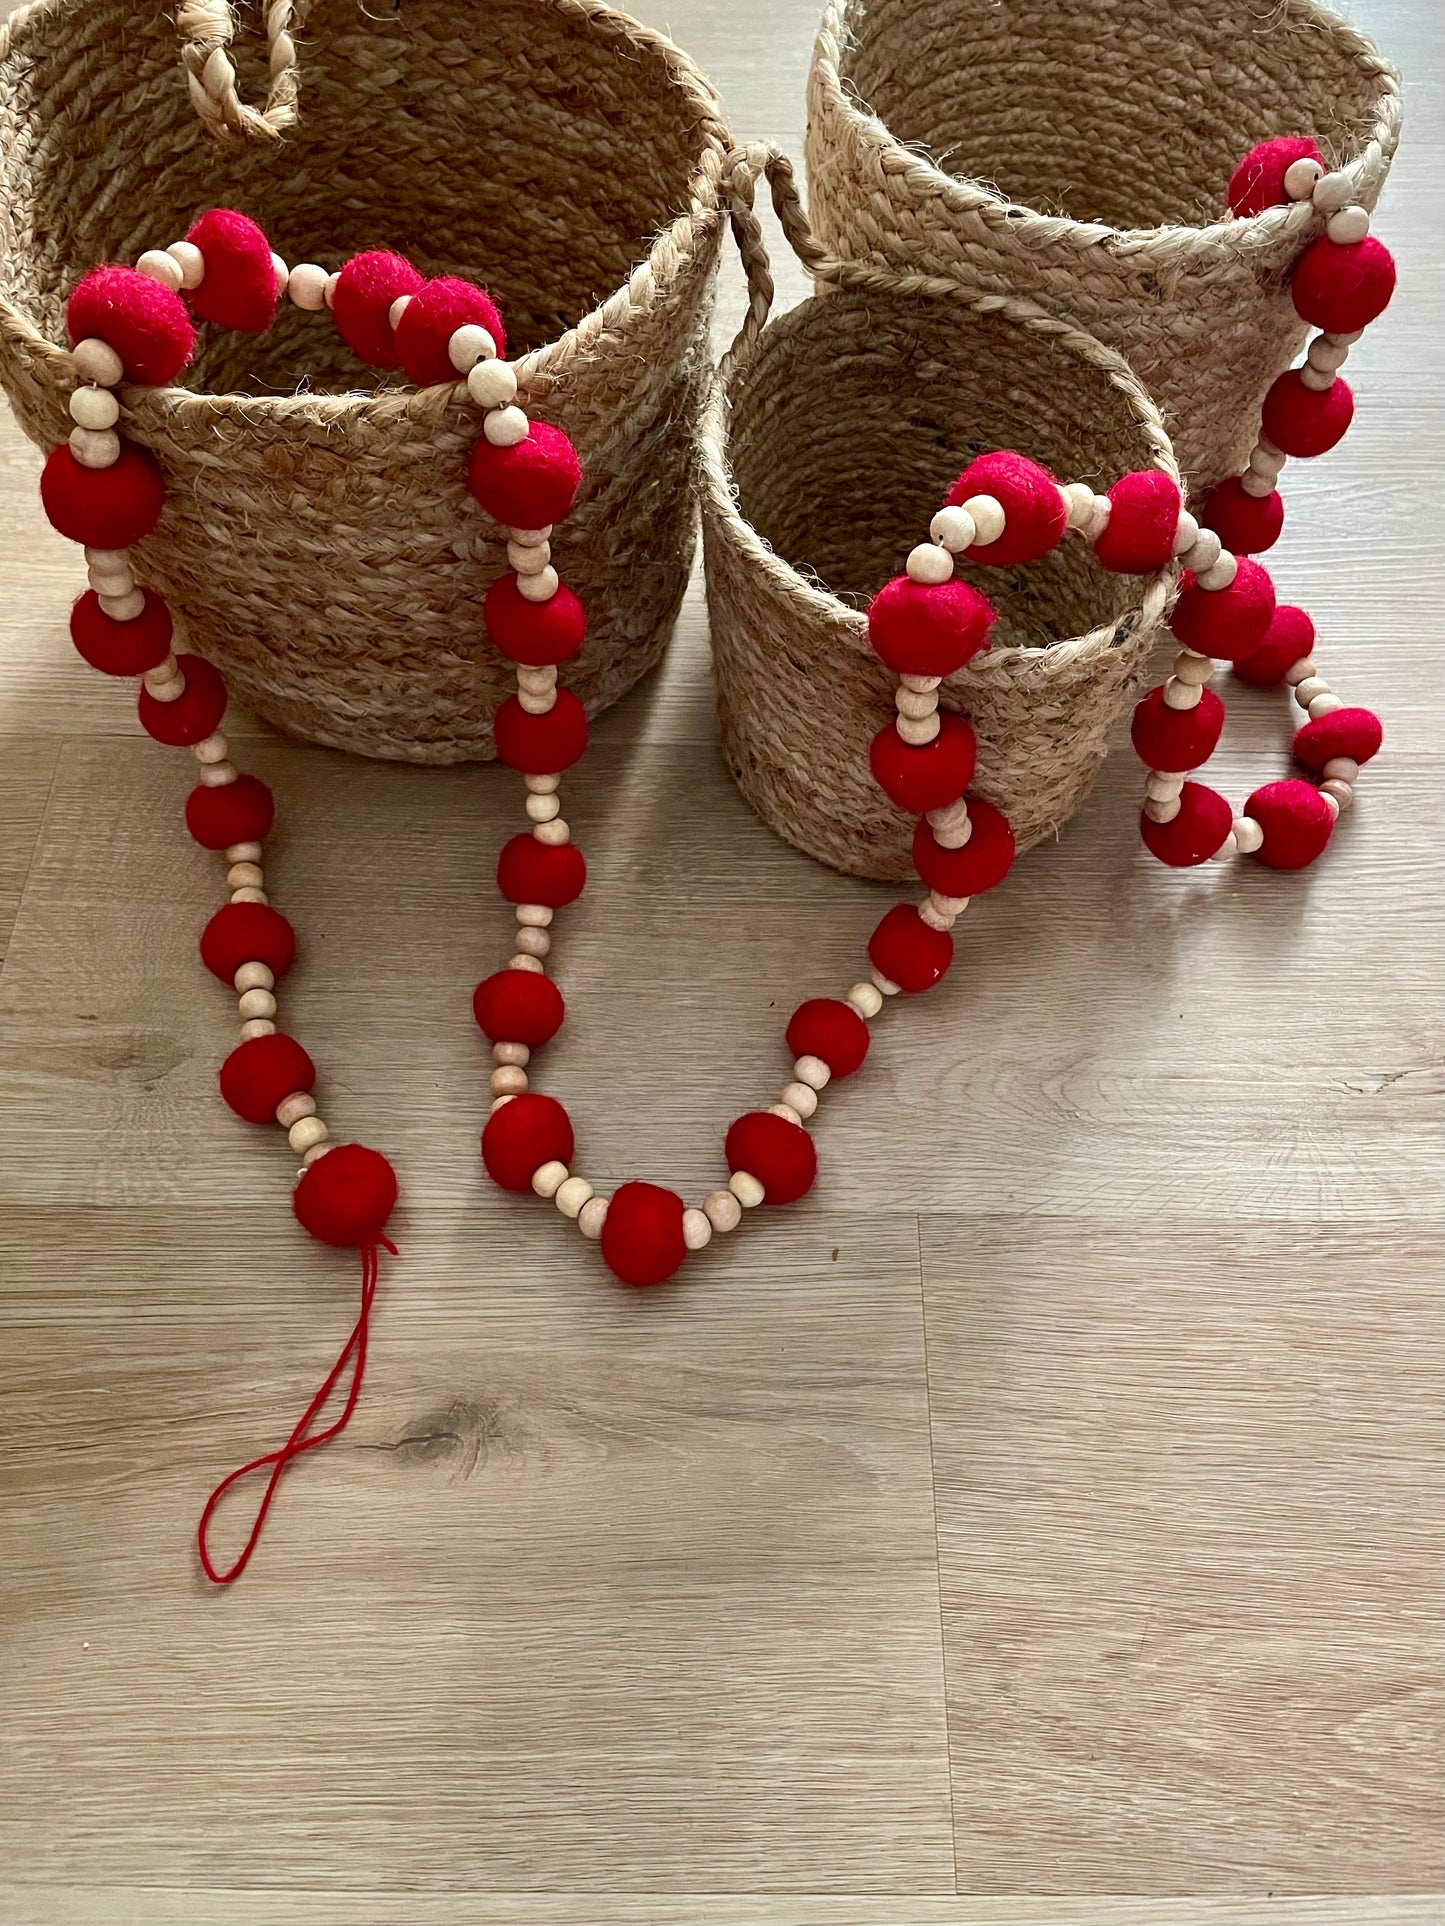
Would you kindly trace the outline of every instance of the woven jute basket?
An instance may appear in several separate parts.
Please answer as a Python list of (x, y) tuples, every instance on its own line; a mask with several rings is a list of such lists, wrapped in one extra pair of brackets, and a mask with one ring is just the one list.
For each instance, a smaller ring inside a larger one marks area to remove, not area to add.
[(1241, 467), (1258, 432), (1260, 403), (1270, 382), (1295, 356), (1306, 334), (1285, 290), (1290, 269), (1319, 226), (1307, 203), (1228, 220), (1224, 192), (1234, 166), (1253, 145), (1274, 135), (1313, 134), (1329, 163), (1350, 172), (1358, 201), (1373, 208), (1396, 148), (1402, 112), (1397, 73), (1368, 40), (1312, 0), (1121, 0), (1080, 8), (1042, 0), (966, 6), (956, 0), (828, 0), (810, 74), (807, 152), (810, 210), (818, 237), (832, 254), (1033, 299), (1120, 349), (1157, 401), (1190, 482), (1204, 487)]
[[(870, 648), (864, 608), (926, 532), (949, 484), (976, 454), (1007, 446), (1045, 463), (1058, 477), (1106, 487), (1125, 472), (1153, 467), (1179, 479), (1169, 441), (1150, 398), (1118, 354), (1026, 302), (957, 291), (901, 293), (872, 270), (835, 269), (829, 290), (769, 322), (771, 282), (756, 225), (742, 208), (735, 217), (754, 294), (746, 324), (716, 383), (699, 436), (704, 547), (722, 743), (735, 780), (758, 813), (787, 841), (846, 873), (894, 881), (910, 876), (913, 819), (892, 807), (869, 773), (869, 740), (894, 715), (893, 680)], [(1042, 561), (1018, 568), (963, 566), (959, 572), (988, 595), (999, 612), (991, 650), (943, 683), (942, 706), (968, 714), (978, 737), (976, 789), (1008, 814), (1022, 849), (1057, 830), (1085, 797), (1106, 754), (1111, 727), (1135, 690), (1174, 593), (1175, 568), (1141, 579), (1104, 572), (1083, 544), (1071, 539)], [(826, 265), (807, 230), (785, 160), (767, 161), (784, 230), (816, 274)]]
[[(480, 10), (429, 0), (369, 11), (350, 0), (317, 0), (304, 15), (283, 0), (243, 27), (220, 0), (187, 0), (178, 28), (165, 7), (133, 0), (42, 0), (0, 28), (0, 378), (27, 433), (47, 447), (68, 434), (64, 304), (89, 267), (174, 241), (207, 206), (234, 205), (258, 220), (284, 258), (335, 267), (361, 247), (395, 247), (427, 273), (460, 273), (485, 283), (503, 308), (526, 408), (570, 433), (585, 463), (584, 493), (556, 540), (557, 568), (588, 607), (589, 640), (566, 677), (593, 711), (618, 698), (660, 655), (686, 583), (694, 539), (692, 437), (713, 373), (708, 335), (729, 141), (716, 98), (691, 62), (665, 39), (591, 0), (491, 0)], [(507, 562), (497, 531), (465, 492), (465, 454), (478, 429), (463, 388), (409, 392), (354, 359), (325, 316), (287, 309), (261, 339), (207, 331), (184, 390), (123, 390), (123, 432), (154, 451), (169, 484), (165, 518), (140, 551), (138, 572), (166, 592), (193, 645), (223, 668), (237, 697), (293, 734), (370, 755), (436, 764), (492, 756), (491, 714), (508, 689), (507, 666), (483, 639), (480, 597)]]

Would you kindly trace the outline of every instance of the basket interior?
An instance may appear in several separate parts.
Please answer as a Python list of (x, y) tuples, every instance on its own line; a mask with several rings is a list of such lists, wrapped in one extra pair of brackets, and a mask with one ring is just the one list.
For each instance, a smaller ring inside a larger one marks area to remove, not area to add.
[(1078, 8), (1047, 0), (961, 5), (958, 0), (850, 0), (842, 77), (903, 144), (921, 147), (946, 172), (985, 181), (1020, 206), (1126, 229), (1216, 221), (1224, 211), (1224, 189), (1239, 158), (1261, 139), (1311, 133), (1333, 166), (1352, 159), (1369, 137), (1382, 87), (1356, 37), (1295, 0), (1269, 8), (1251, 0), (1115, 0), (1088, 7), (1084, 31)]
[[(282, 142), (223, 149), (202, 127), (189, 101), (171, 9), (112, 0), (60, 0), (21, 24), (0, 78), (0, 248), (6, 297), (51, 340), (64, 342), (64, 300), (88, 267), (176, 240), (205, 207), (232, 204), (259, 221), (285, 259), (336, 266), (361, 247), (394, 247), (428, 273), (458, 272), (485, 283), (502, 305), (513, 353), (552, 341), (622, 284), (661, 228), (690, 207), (690, 181), (716, 125), (657, 50), (637, 43), (613, 17), (588, 18), (579, 6), (550, 0), (491, 0), (481, 9), (428, 0), (366, 11), (353, 0), (314, 0), (301, 41), (300, 123)], [(210, 331), (185, 383), (196, 390), (256, 392), (373, 388), (386, 378), (354, 359), (323, 319), (289, 310), (258, 340)], [(254, 10), (244, 8), (234, 51), (243, 99), (265, 99), (264, 45)]]
[[(785, 561), (839, 597), (861, 606), (900, 568), (910, 548), (922, 539), (951, 482), (976, 454), (1009, 447), (1042, 462), (1062, 481), (1086, 481), (1103, 490), (1122, 474), (1158, 463), (1127, 397), (1109, 378), (1046, 335), (1036, 335), (999, 315), (980, 316), (956, 303), (892, 300), (839, 291), (807, 300), (765, 329), (758, 351), (733, 383), (729, 448), (740, 513)], [(959, 572), (990, 596), (998, 611), (995, 645), (1042, 647), (1129, 619), (1138, 608), (1139, 582), (1101, 569), (1081, 543), (1070, 540), (1040, 561), (1015, 567), (962, 565)]]

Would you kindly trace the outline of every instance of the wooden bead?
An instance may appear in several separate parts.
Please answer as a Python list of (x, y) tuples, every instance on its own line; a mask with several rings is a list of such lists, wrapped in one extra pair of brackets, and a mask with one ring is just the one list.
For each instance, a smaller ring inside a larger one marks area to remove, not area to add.
[(504, 448), (516, 446), (527, 439), (530, 426), (528, 418), (521, 408), (512, 405), (488, 411), (483, 418), (483, 433), (490, 444)]
[(944, 678), (940, 676), (923, 676), (911, 674), (902, 674), (899, 679), (901, 687), (916, 693), (929, 693), (939, 689)]
[(232, 890), (247, 887), (264, 888), (264, 873), (259, 865), (252, 863), (239, 863), (231, 866), (227, 873), (227, 884)]
[(831, 1079), (831, 1070), (823, 1060), (811, 1054), (805, 1054), (796, 1059), (793, 1066), (794, 1078), (818, 1092), (823, 1090)]
[(518, 665), (516, 671), (516, 680), (519, 691), (538, 692), (555, 690), (559, 678), (555, 664), (537, 667)]
[(901, 993), (901, 986), (889, 978), (882, 972), (875, 968), (871, 973), (871, 982), (884, 998), (891, 998)]
[(340, 277), (339, 273), (333, 273), (328, 278), (325, 293), (326, 306), (328, 310), (333, 309), (335, 296)]
[(1199, 532), (1199, 525), (1195, 517), (1186, 510), (1181, 510), (1177, 523), (1172, 549), (1173, 555), (1179, 557), (1187, 553), (1197, 539)]
[(144, 688), (157, 702), (166, 703), (178, 700), (185, 691), (185, 680), (177, 665), (175, 657), (171, 654), (165, 663), (146, 673), (142, 679)]
[(713, 1235), (713, 1225), (704, 1211), (696, 1208), (689, 1208), (684, 1211), (682, 1219), (682, 1230), (685, 1247), (690, 1251), (700, 1251), (709, 1244)]
[(144, 612), (145, 598), (139, 587), (133, 587), (118, 597), (103, 593), (99, 598), (100, 605), (105, 614), (116, 622), (127, 622), (135, 620)]
[(1274, 477), (1260, 473), (1250, 466), (1244, 470), (1240, 477), (1240, 488), (1246, 494), (1257, 499), (1265, 499), (1274, 492), (1276, 484)]
[(1262, 847), (1264, 834), (1262, 826), (1256, 821), (1246, 816), (1238, 816), (1233, 820), (1232, 831), (1239, 853), (1252, 854)]
[(765, 1187), (754, 1175), (746, 1171), (734, 1172), (730, 1180), (729, 1187), (737, 1201), (746, 1209), (754, 1209), (763, 1202), (765, 1195)]
[(518, 924), (526, 927), (547, 928), (553, 923), (555, 911), (549, 906), (529, 904), (520, 904), (515, 907), (515, 918)]
[(917, 718), (900, 715), (895, 725), (900, 738), (911, 746), (922, 746), (934, 740), (941, 731), (940, 719), (936, 710), (925, 717)]
[(900, 686), (895, 692), (895, 705), (900, 715), (913, 720), (921, 720), (934, 714), (938, 707), (937, 691), (919, 692)]
[(541, 715), (549, 713), (556, 703), (557, 697), (555, 683), (540, 691), (535, 691), (525, 688), (519, 688), (517, 699), (520, 707), (528, 714)]
[(89, 470), (102, 470), (112, 468), (120, 458), (120, 439), (113, 429), (94, 431), (77, 426), (71, 430), (69, 445), (76, 462)]
[(931, 896), (919, 907), (918, 914), (925, 925), (936, 930), (945, 932), (951, 930), (956, 919), (956, 914), (938, 909)]
[(275, 1114), (277, 1123), (288, 1130), (301, 1119), (317, 1114), (314, 1097), (308, 1092), (296, 1092), (286, 1097), (278, 1104)]
[(972, 546), (977, 539), (976, 526), (971, 515), (963, 507), (949, 506), (941, 510), (934, 516), (930, 525), (930, 534), (933, 542), (952, 553), (958, 553)]
[(936, 890), (931, 890), (927, 902), (941, 916), (947, 918), (950, 925), (963, 913), (972, 899), (968, 897), (948, 897)]
[(1291, 201), (1302, 201), (1311, 199), (1315, 185), (1325, 172), (1321, 163), (1313, 158), (1303, 157), (1291, 163), (1284, 173), (1283, 182), (1285, 191)]
[(1001, 537), (1007, 524), (1003, 506), (992, 496), (980, 495), (968, 499), (962, 505), (964, 511), (972, 518), (975, 528), (975, 545), (989, 546)]
[(284, 299), (287, 293), (290, 275), (289, 266), (281, 256), (273, 251), (271, 255), (272, 270), (278, 297)]
[(184, 285), (184, 275), (180, 264), (170, 252), (165, 250), (151, 249), (142, 253), (136, 263), (137, 271), (174, 293), (180, 293)]
[(493, 1060), (497, 1065), (524, 1067), (530, 1062), (531, 1050), (529, 1046), (518, 1042), (508, 1041), (500, 1041), (493, 1044)]
[(1336, 803), (1339, 811), (1349, 809), (1354, 797), (1353, 787), (1349, 782), (1338, 779), (1327, 779), (1320, 784), (1320, 792)]
[(291, 269), (287, 290), (288, 297), (296, 308), (310, 312), (322, 312), (326, 306), (326, 292), (329, 276), (326, 269), (314, 263), (299, 263)]
[(543, 963), (538, 959), (524, 952), (519, 952), (509, 957), (507, 968), (542, 975), (546, 973)]
[(493, 1096), (508, 1094), (520, 1094), (529, 1088), (529, 1078), (526, 1070), (518, 1066), (505, 1065), (499, 1067), (492, 1072), (490, 1079), (490, 1091)]
[(549, 847), (556, 847), (564, 845), (570, 841), (570, 826), (559, 816), (549, 821), (536, 824), (532, 832), (535, 840)]
[(801, 1114), (792, 1106), (785, 1102), (780, 1101), (767, 1107), (769, 1113), (801, 1127), (804, 1120)]
[(1195, 571), (1196, 575), (1209, 569), (1219, 558), (1222, 551), (1221, 539), (1213, 529), (1200, 529), (1193, 545), (1180, 558), (1184, 566)]
[(506, 408), (514, 401), (518, 387), (515, 371), (509, 363), (494, 358), (478, 361), (468, 372), (467, 381), (469, 395), (474, 405), (485, 411)]
[(198, 772), (201, 785), (208, 787), (224, 787), (236, 782), (238, 778), (238, 772), (234, 765), (227, 760), (221, 763), (202, 766)]
[(309, 1168), (328, 1154), (334, 1146), (326, 1142), (322, 1142), (312, 1146), (303, 1155), (301, 1161), (304, 1168)]
[(1321, 796), (1333, 819), (1337, 820), (1341, 812), (1341, 806), (1336, 797), (1321, 790)]
[(263, 844), (254, 841), (229, 845), (223, 853), (228, 864), (242, 861), (260, 861), (263, 854)]
[(1308, 706), (1308, 714), (1312, 721), (1337, 711), (1345, 706), (1341, 698), (1333, 693), (1327, 691), (1315, 697)]
[(413, 298), (410, 294), (403, 294), (393, 301), (388, 311), (388, 323), (394, 334)]
[(257, 961), (242, 963), (235, 973), (233, 982), (238, 995), (257, 989), (269, 991), (274, 989), (275, 979), (272, 970), (264, 963)]
[(608, 1200), (594, 1194), (582, 1207), (576, 1220), (581, 1233), (590, 1240), (595, 1241), (600, 1238), (607, 1213)]
[(1336, 373), (1344, 364), (1348, 355), (1348, 346), (1326, 334), (1319, 334), (1311, 341), (1307, 354), (1308, 364), (1325, 372)]
[(870, 981), (855, 983), (847, 993), (846, 1001), (867, 1021), (877, 1016), (881, 1010), (884, 998), (874, 984)]
[(1250, 455), (1248, 466), (1251, 471), (1269, 479), (1273, 487), (1285, 465), (1286, 457), (1279, 451), (1261, 442), (1256, 444)]
[(1293, 688), (1298, 686), (1307, 679), (1315, 676), (1317, 672), (1314, 660), (1310, 655), (1298, 660), (1286, 670), (1283, 680)]
[(119, 418), (119, 405), (113, 393), (106, 389), (93, 386), (84, 386), (74, 389), (69, 398), (69, 411), (73, 421), (80, 427), (96, 433), (113, 428)]
[(448, 340), (448, 358), (458, 374), (468, 376), (480, 361), (494, 361), (497, 354), (496, 341), (488, 329), (477, 323), (465, 324), (454, 331)]
[(249, 1041), (255, 1038), (275, 1034), (277, 1026), (274, 1021), (267, 1019), (251, 1019), (241, 1025), (240, 1034), (243, 1041)]
[(1145, 790), (1146, 797), (1152, 801), (1166, 801), (1180, 796), (1185, 779), (1182, 774), (1152, 771), (1146, 777)]
[(257, 987), (241, 993), (238, 1003), (239, 1014), (244, 1021), (253, 1018), (274, 1018), (277, 1011), (277, 1000), (272, 991)]
[(1086, 531), (1093, 520), (1095, 492), (1088, 484), (1075, 482), (1060, 489), (1068, 509), (1068, 527), (1075, 531)]
[(906, 573), (911, 580), (922, 584), (936, 585), (948, 582), (954, 574), (954, 563), (952, 555), (944, 546), (934, 543), (916, 545), (907, 556)]
[(534, 793), (527, 795), (525, 802), (525, 813), (533, 823), (551, 822), (561, 814), (561, 804), (559, 796), (555, 793)]
[(715, 1231), (724, 1234), (734, 1230), (741, 1220), (742, 1207), (732, 1190), (714, 1190), (703, 1199), (702, 1210)]
[(546, 542), (534, 545), (525, 545), (509, 541), (507, 548), (508, 563), (518, 577), (538, 575), (550, 564), (550, 544)]
[(1156, 799), (1147, 799), (1144, 805), (1144, 814), (1155, 823), (1166, 824), (1172, 821), (1180, 814), (1182, 806), (1180, 796)]
[(127, 566), (105, 572), (93, 567), (87, 570), (88, 586), (103, 600), (118, 601), (132, 594), (138, 586), (135, 577)]
[(1214, 663), (1210, 658), (1198, 655), (1191, 651), (1181, 650), (1175, 657), (1172, 672), (1176, 680), (1187, 685), (1202, 686), (1207, 685), (1215, 673)]
[(1202, 688), (1198, 685), (1186, 683), (1171, 675), (1165, 682), (1163, 698), (1164, 704), (1174, 710), (1187, 711), (1198, 705), (1202, 696)]
[(1107, 529), (1112, 513), (1112, 503), (1107, 495), (1095, 494), (1092, 513), (1084, 532), (1087, 540), (1092, 544), (1096, 544)]
[(549, 564), (536, 573), (516, 576), (516, 583), (519, 595), (524, 599), (534, 604), (546, 603), (555, 597), (560, 587), (560, 579), (555, 568)]
[(1298, 372), (1301, 385), (1309, 391), (1321, 393), (1328, 392), (1334, 385), (1337, 377), (1332, 371), (1319, 369), (1307, 363)]
[(269, 897), (262, 886), (246, 885), (231, 891), (230, 901), (234, 903), (250, 903), (265, 904), (269, 903)]
[(118, 353), (105, 341), (92, 337), (78, 342), (72, 352), (72, 360), (76, 373), (81, 380), (109, 388), (119, 385), (124, 377), (124, 364)]
[(1337, 170), (1322, 175), (1314, 184), (1311, 197), (1315, 211), (1329, 216), (1355, 202), (1357, 191), (1350, 175), (1343, 170)]
[(510, 543), (523, 546), (530, 545), (547, 545), (554, 528), (549, 524), (533, 529), (527, 529), (516, 527), (508, 527), (505, 532)]
[(1300, 707), (1307, 709), (1314, 698), (1329, 692), (1329, 684), (1315, 673), (1298, 681), (1294, 686), (1294, 698)]
[(514, 940), (516, 953), (540, 959), (546, 957), (550, 952), (552, 941), (550, 932), (540, 929), (523, 927), (518, 929)]
[(1218, 592), (1232, 586), (1238, 572), (1238, 562), (1232, 552), (1222, 549), (1217, 559), (1213, 564), (1196, 575), (1196, 581), (1199, 587), (1207, 592)]
[(556, 774), (526, 774), (523, 779), (525, 788), (530, 794), (547, 795), (556, 793), (560, 787), (560, 776)]
[(1223, 842), (1208, 860), (1220, 863), (1229, 861), (1235, 857), (1238, 850), (1237, 839), (1232, 829), (1226, 836)]
[(1322, 773), (1324, 778), (1341, 781), (1352, 785), (1359, 780), (1360, 766), (1355, 759), (1347, 756), (1331, 758), (1324, 765)]
[(229, 744), (223, 732), (217, 731), (192, 746), (192, 753), (196, 760), (203, 765), (225, 761), (229, 754)]
[(966, 798), (960, 797), (953, 803), (928, 813), (927, 820), (937, 842), (944, 848), (955, 849), (964, 847), (972, 837), (973, 827), (968, 811)]
[(189, 291), (200, 285), (205, 277), (205, 260), (201, 250), (195, 244), (184, 240), (170, 245), (166, 251), (182, 270), (182, 289)]
[(288, 1129), (288, 1143), (295, 1154), (301, 1155), (328, 1140), (330, 1135), (328, 1125), (317, 1115), (309, 1115), (299, 1119)]
[(560, 1213), (575, 1221), (583, 1208), (595, 1195), (593, 1186), (586, 1179), (570, 1174), (555, 1192), (553, 1200)]
[(818, 1093), (812, 1086), (798, 1081), (787, 1083), (781, 1093), (781, 1102), (796, 1112), (801, 1122), (815, 1115), (818, 1105)]
[(558, 1160), (552, 1160), (539, 1167), (532, 1177), (532, 1189), (537, 1196), (550, 1200), (555, 1197), (557, 1191), (570, 1175), (567, 1165)]

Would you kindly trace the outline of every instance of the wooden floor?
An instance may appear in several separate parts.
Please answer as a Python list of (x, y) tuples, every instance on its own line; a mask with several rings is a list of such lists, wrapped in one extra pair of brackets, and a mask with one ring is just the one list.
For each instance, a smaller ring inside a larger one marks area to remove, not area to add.
[[(816, 1194), (707, 1253), (680, 1288), (643, 1298), (619, 1290), (541, 1203), (498, 1200), (477, 1168), (487, 1069), (465, 1014), (469, 986), (503, 954), (508, 921), (488, 882), (514, 778), (363, 765), (242, 724), (245, 757), (278, 791), (274, 884), (308, 945), (287, 1008), (324, 1068), (335, 1123), (395, 1154), (405, 1186), (365, 1402), (348, 1438), (291, 1478), (256, 1566), (223, 1596), (196, 1572), (189, 1534), (212, 1480), (286, 1429), (351, 1317), (355, 1263), (299, 1240), (286, 1207), (288, 1157), (226, 1114), (213, 1091), (231, 1006), (193, 958), (215, 872), (176, 828), (185, 772), (140, 735), (119, 692), (81, 669), (64, 636), (77, 559), (40, 520), (33, 450), (0, 428), (0, 1063), (0, 1920), (33, 1922), (483, 1922), (483, 1926), (889, 1926), (1420, 1926), (1441, 1920), (1439, 1787), (1442, 663), (1441, 44), (1434, 0), (1362, 0), (1356, 14), (1407, 67), (1413, 114), (1382, 214), (1403, 269), (1399, 302), (1358, 351), (1360, 416), (1342, 452), (1296, 480), (1276, 574), (1314, 610), (1338, 685), (1384, 711), (1389, 743), (1327, 860), (1305, 875), (1166, 873), (1136, 849), (1133, 759), (1121, 753), (1068, 833), (971, 917), (950, 983), (882, 1025), (867, 1075), (828, 1096)], [(749, 815), (720, 766), (696, 585), (665, 673), (604, 720), (574, 790), (596, 884), (571, 926), (562, 976), (576, 1017), (547, 1064), (602, 1178), (645, 1172), (695, 1192), (716, 1176), (721, 1124), (777, 1081), (779, 1013), (848, 976), (882, 898), (791, 853)], [(721, 84), (740, 131), (798, 145), (814, 0), (676, 0), (665, 19)], [(1281, 764), (1281, 703), (1239, 700), (1219, 773), (1236, 796)]]

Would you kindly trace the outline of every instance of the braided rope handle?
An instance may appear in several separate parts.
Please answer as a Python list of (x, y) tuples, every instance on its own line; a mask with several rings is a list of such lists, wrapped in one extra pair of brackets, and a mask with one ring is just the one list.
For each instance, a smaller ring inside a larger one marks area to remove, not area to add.
[(264, 108), (259, 111), (243, 102), (238, 95), (236, 70), (228, 51), (236, 33), (236, 13), (229, 0), (185, 0), (177, 16), (182, 60), (192, 101), (202, 122), (221, 143), (238, 144), (251, 140), (274, 141), (296, 122), (300, 80), (293, 32), (302, 26), (309, 0), (266, 0), (265, 21), (270, 83)]

